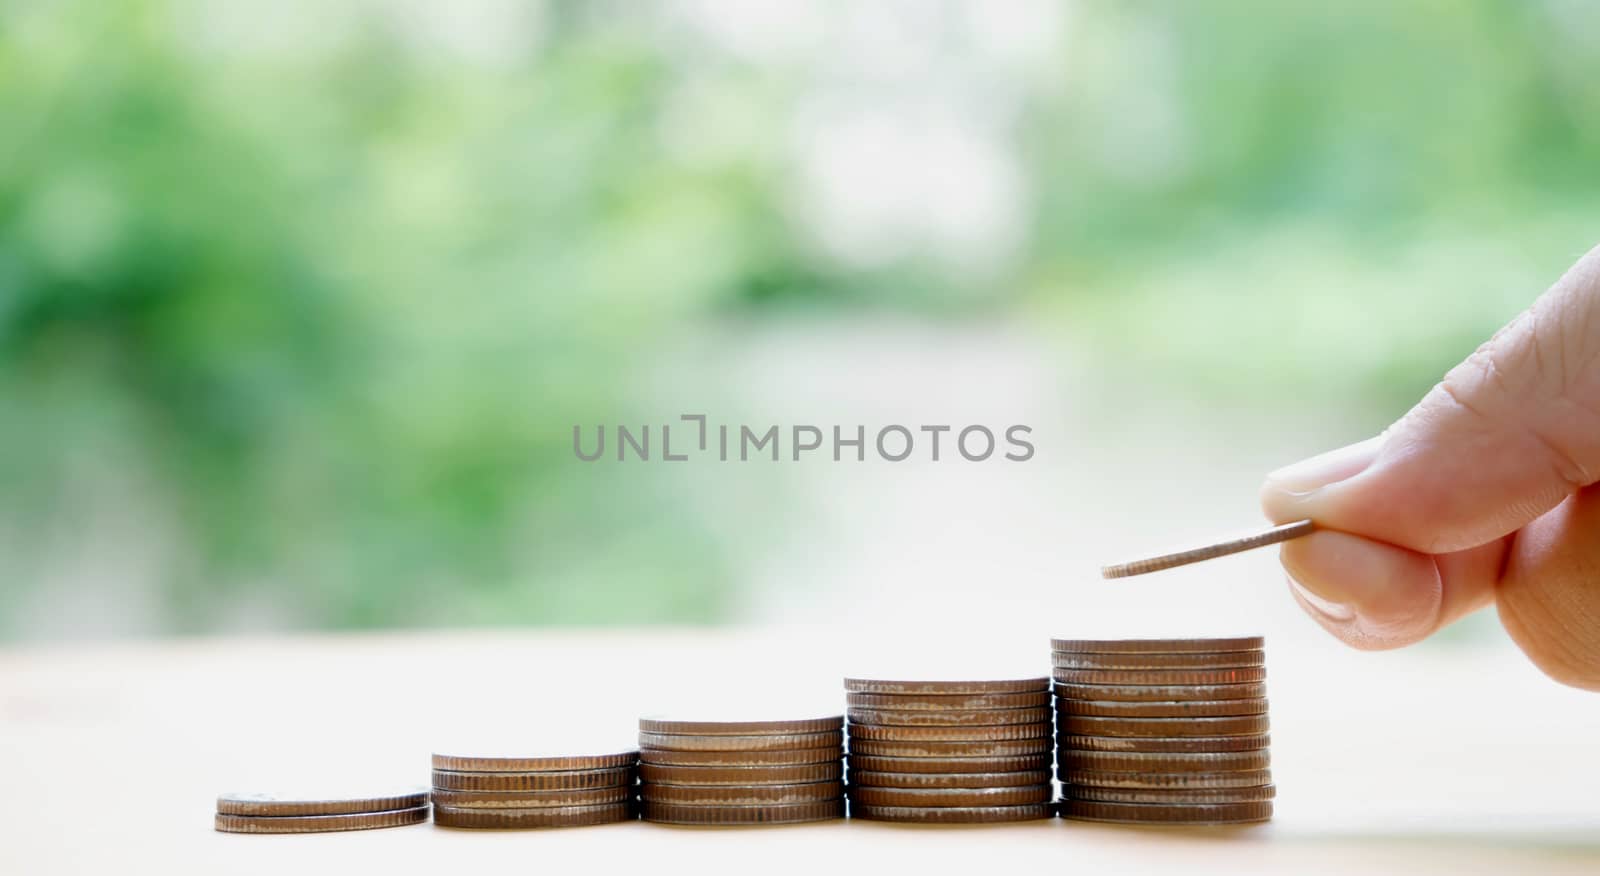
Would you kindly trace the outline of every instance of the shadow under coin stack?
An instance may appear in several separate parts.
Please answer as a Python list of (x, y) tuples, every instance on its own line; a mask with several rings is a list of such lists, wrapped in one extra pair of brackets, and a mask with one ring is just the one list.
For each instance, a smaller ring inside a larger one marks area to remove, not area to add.
[(295, 798), (258, 794), (225, 794), (218, 797), (214, 828), (221, 832), (284, 834), (374, 829), (422, 823), (428, 819), (428, 795), (425, 788), (388, 796), (343, 798)]
[(683, 825), (726, 826), (812, 822), (842, 818), (845, 814), (842, 755), (842, 715), (822, 718), (778, 721), (711, 721), (640, 719), (640, 790), (642, 814), (645, 821)]
[(1049, 818), (1052, 814), (1049, 685), (1047, 678), (983, 681), (893, 681), (847, 678), (850, 812), (852, 818), (912, 823), (969, 824), (1012, 822)]
[(434, 821), (438, 826), (471, 829), (516, 829), (587, 826), (631, 820), (636, 817), (636, 773), (638, 752), (630, 751), (609, 754), (541, 757), (479, 757), (434, 754), (432, 758)]
[(1266, 821), (1272, 817), (1275, 788), (1271, 783), (1263, 640), (1258, 637), (1219, 639), (1052, 640), (1057, 717), (1058, 776), (1063, 784), (1062, 815), (1067, 818), (1106, 822), (1175, 825), (1215, 825)]

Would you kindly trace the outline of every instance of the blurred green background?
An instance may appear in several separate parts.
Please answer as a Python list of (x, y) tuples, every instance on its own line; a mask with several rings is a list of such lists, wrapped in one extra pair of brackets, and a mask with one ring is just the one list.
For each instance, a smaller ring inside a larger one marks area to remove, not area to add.
[(1600, 238), (1600, 14), (1587, 2), (1231, 2), (907, 3), (239, 2), (235, 0), (0, 2), (0, 637), (45, 638), (278, 628), (740, 620), (745, 578), (729, 555), (762, 540), (763, 495), (696, 511), (670, 473), (575, 463), (572, 425), (666, 420), (688, 410), (637, 401), (675, 340), (797, 326), (872, 333), (880, 325), (1017, 325), (1104, 377), (1102, 389), (1188, 400), (1196, 410), (1337, 411), (1341, 442), (1382, 427)]

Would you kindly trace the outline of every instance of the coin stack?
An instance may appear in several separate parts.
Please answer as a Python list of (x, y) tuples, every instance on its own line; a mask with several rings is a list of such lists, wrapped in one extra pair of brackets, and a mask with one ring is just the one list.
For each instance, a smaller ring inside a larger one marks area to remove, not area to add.
[(897, 681), (847, 678), (850, 813), (853, 818), (913, 823), (997, 823), (1049, 818), (1052, 813), (1049, 682), (1046, 678), (981, 681)]
[(1057, 718), (1058, 776), (1063, 784), (1062, 815), (1067, 818), (1105, 822), (1207, 825), (1257, 822), (1271, 819), (1275, 789), (1271, 782), (1263, 642), (1260, 637), (1218, 639), (1052, 640)]
[(218, 797), (214, 826), (217, 831), (237, 833), (307, 833), (385, 828), (426, 822), (428, 815), (428, 795), (425, 788), (386, 796), (301, 798), (284, 797), (258, 793), (224, 794)]
[(843, 777), (842, 716), (809, 719), (766, 721), (705, 721), (650, 718), (640, 719), (640, 793), (643, 818), (647, 821), (684, 825), (723, 826), (811, 822), (842, 818), (845, 813)]
[(485, 757), (433, 754), (432, 759), (434, 821), (438, 826), (475, 829), (510, 829), (589, 826), (635, 819), (637, 751), (593, 755), (529, 757)]

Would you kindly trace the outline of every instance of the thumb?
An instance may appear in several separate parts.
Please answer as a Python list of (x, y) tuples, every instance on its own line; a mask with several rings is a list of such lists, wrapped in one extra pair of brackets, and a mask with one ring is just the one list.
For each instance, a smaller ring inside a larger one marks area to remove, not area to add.
[(1285, 545), (1282, 556), (1300, 603), (1326, 628), (1358, 647), (1381, 648), (1407, 644), (1490, 601), (1509, 559), (1512, 534), (1600, 477), (1600, 250), (1586, 256), (1530, 308), (1467, 359), (1382, 436), (1273, 472), (1262, 489), (1263, 510), (1274, 521), (1314, 518), (1324, 530)]
[(1270, 475), (1261, 497), (1268, 517), (1280, 521), (1311, 517), (1323, 526), (1429, 554), (1446, 553), (1484, 545), (1521, 528), (1581, 488), (1600, 480), (1600, 247), (1585, 256), (1535, 304), (1453, 370), (1424, 399), (1381, 437), (1279, 470)]

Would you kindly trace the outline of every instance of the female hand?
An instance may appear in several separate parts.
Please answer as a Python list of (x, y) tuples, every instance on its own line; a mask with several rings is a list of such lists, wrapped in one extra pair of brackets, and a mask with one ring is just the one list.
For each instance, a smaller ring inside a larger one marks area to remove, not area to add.
[(1380, 649), (1410, 644), (1492, 601), (1510, 635), (1534, 663), (1554, 679), (1570, 685), (1600, 691), (1600, 372), (1600, 252), (1592, 250), (1530, 308), (1449, 373), (1420, 403), (1380, 436), (1273, 472), (1262, 489), (1263, 508), (1276, 523), (1312, 517), (1322, 529), (1283, 546), (1282, 557), (1296, 599), (1325, 629), (1357, 648)]

